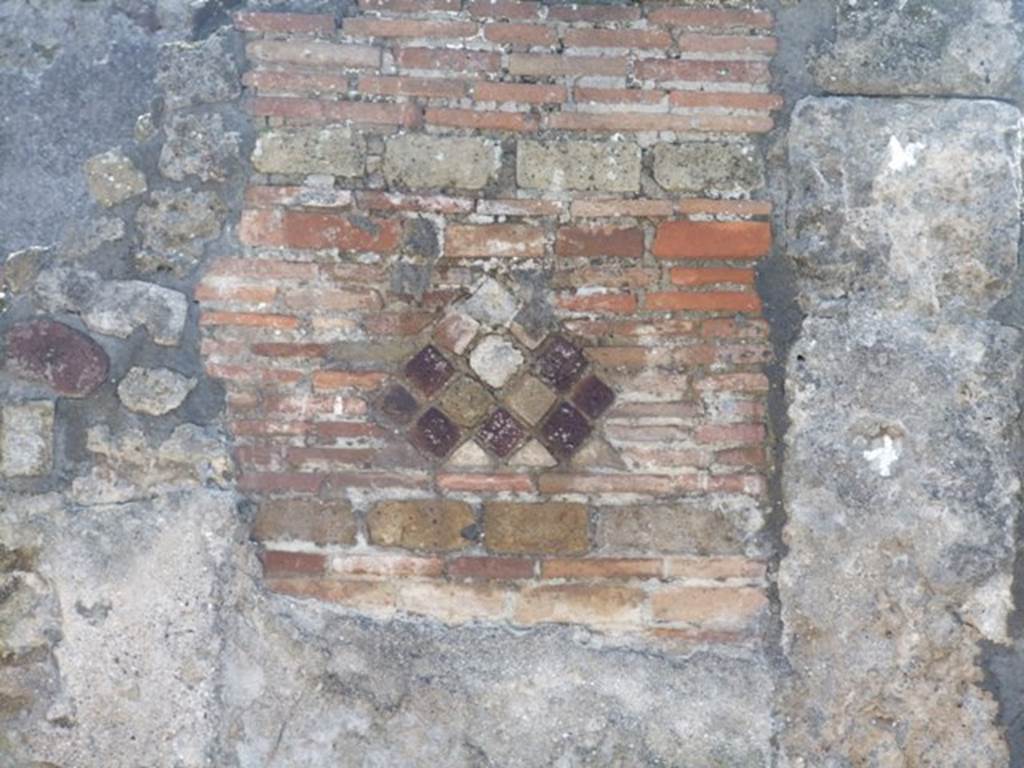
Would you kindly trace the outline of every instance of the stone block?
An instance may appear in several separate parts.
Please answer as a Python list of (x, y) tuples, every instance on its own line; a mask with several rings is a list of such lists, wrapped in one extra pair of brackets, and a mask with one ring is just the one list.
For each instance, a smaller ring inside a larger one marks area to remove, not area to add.
[(588, 518), (587, 509), (583, 504), (554, 502), (542, 503), (493, 502), (486, 505), (484, 515), (485, 545), (490, 551), (513, 554), (521, 553), (556, 554), (583, 553), (589, 549)]
[(164, 415), (179, 407), (196, 385), (196, 380), (166, 368), (149, 368), (133, 367), (126, 374), (117, 387), (117, 395), (128, 410), (154, 416)]
[(252, 524), (250, 535), (255, 541), (306, 541), (321, 545), (349, 545), (355, 543), (357, 526), (351, 507), (347, 502), (339, 500), (323, 501), (316, 499), (278, 499), (265, 501), (260, 504)]
[(537, 189), (618, 192), (637, 192), (640, 184), (641, 152), (639, 145), (627, 142), (539, 141), (521, 140), (517, 148), (517, 179), (520, 186)]
[(221, 181), (225, 179), (231, 166), (239, 157), (239, 134), (225, 131), (221, 115), (172, 114), (165, 125), (166, 137), (159, 158), (159, 169), (164, 176), (180, 182), (189, 176), (195, 176), (202, 181)]
[(352, 177), (362, 175), (365, 166), (366, 148), (364, 138), (347, 126), (333, 125), (293, 128), (267, 131), (260, 135), (252, 155), (252, 162), (255, 169), (263, 173), (284, 174), (325, 174), (342, 177)]
[(26, 403), (5, 405), (0, 410), (0, 474), (9, 477), (40, 476), (48, 473), (53, 467), (54, 405), (51, 401), (31, 401)]
[(732, 142), (707, 142), (703, 143), (662, 143), (655, 146), (653, 152), (653, 172), (655, 180), (664, 190), (702, 197), (729, 197), (746, 196), (764, 185), (764, 163), (760, 150), (752, 144)]
[(389, 184), (413, 188), (436, 188), (481, 189), (493, 179), (500, 167), (501, 149), (496, 142), (479, 138), (436, 137), (419, 134), (404, 134), (387, 139), (385, 146), (383, 172)]
[(85, 166), (86, 180), (90, 193), (97, 202), (106, 207), (114, 206), (144, 192), (147, 187), (145, 176), (135, 166), (131, 160), (116, 150), (112, 150), (89, 158)]
[(451, 501), (424, 500), (426, 501), (384, 502), (379, 504), (368, 514), (367, 521), (370, 542), (379, 546), (395, 546), (414, 550), (441, 551), (462, 549), (470, 545), (475, 519), (471, 506), (463, 502)]

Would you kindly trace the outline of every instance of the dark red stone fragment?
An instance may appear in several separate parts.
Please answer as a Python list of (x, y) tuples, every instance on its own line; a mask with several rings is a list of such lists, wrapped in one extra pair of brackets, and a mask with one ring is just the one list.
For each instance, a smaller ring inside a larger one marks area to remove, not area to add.
[(558, 458), (565, 459), (571, 457), (583, 444), (591, 432), (591, 427), (583, 414), (569, 403), (561, 402), (541, 424), (541, 436), (547, 446)]
[(407, 424), (413, 417), (420, 406), (414, 396), (404, 387), (398, 384), (393, 384), (387, 388), (378, 401), (378, 408), (387, 418), (398, 424)]
[(577, 388), (573, 397), (574, 404), (584, 413), (592, 419), (599, 416), (615, 401), (615, 393), (605, 383), (595, 376), (591, 375), (584, 379)]
[(405, 369), (405, 375), (423, 392), (428, 395), (432, 395), (442, 387), (454, 373), (454, 368), (451, 364), (437, 348), (432, 345), (428, 345), (407, 362)]
[(85, 397), (97, 389), (106, 379), (109, 368), (109, 359), (103, 348), (87, 335), (59, 322), (46, 319), (17, 323), (6, 332), (6, 368), (11, 372), (27, 379), (44, 382), (59, 394), (71, 397)]
[(482, 445), (496, 455), (502, 458), (510, 454), (523, 438), (525, 431), (521, 424), (506, 410), (498, 407), (483, 423), (477, 433), (477, 437)]
[(535, 372), (540, 379), (561, 393), (568, 390), (578, 379), (587, 365), (586, 359), (581, 349), (571, 342), (561, 336), (555, 335), (548, 339), (535, 362)]
[(454, 448), (459, 439), (459, 429), (445, 414), (436, 408), (430, 407), (417, 421), (412, 430), (411, 437), (414, 444), (420, 449), (438, 457), (444, 457)]

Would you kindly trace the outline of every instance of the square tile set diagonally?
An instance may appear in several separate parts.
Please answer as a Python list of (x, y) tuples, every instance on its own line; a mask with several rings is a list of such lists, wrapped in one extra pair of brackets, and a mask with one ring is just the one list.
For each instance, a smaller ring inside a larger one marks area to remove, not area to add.
[(658, 5), (572, 6), (498, 0), (366, 0), (353, 17), (244, 12), (235, 17), (247, 40), (246, 104), (260, 131), (239, 232), (245, 252), (213, 263), (198, 291), (206, 369), (225, 381), (241, 486), (257, 505), (252, 535), (263, 543), (265, 579), (277, 592), (329, 601), (377, 617), (419, 613), (448, 622), (568, 623), (680, 642), (757, 642), (765, 613), (765, 545), (758, 536), (766, 511), (765, 363), (770, 353), (753, 266), (771, 250), (770, 205), (757, 199), (765, 180), (757, 134), (769, 130), (780, 99), (768, 91), (772, 18), (764, 12)]

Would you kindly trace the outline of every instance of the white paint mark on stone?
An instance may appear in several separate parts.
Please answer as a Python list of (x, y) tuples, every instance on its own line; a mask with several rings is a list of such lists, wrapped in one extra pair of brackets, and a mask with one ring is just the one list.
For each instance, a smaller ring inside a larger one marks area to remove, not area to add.
[(918, 153), (925, 148), (924, 144), (916, 142), (911, 142), (904, 146), (895, 136), (891, 136), (888, 144), (889, 156), (889, 169), (896, 172), (905, 170), (916, 165)]
[(893, 440), (890, 435), (886, 434), (881, 436), (881, 444), (874, 448), (863, 451), (863, 456), (882, 477), (891, 477), (893, 464), (903, 455), (899, 442)]

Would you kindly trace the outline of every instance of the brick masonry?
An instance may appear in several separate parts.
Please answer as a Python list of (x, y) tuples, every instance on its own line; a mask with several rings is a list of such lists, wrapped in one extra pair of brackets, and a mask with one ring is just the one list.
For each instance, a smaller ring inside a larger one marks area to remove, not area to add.
[(665, 639), (733, 642), (756, 637), (766, 610), (765, 556), (756, 536), (766, 505), (765, 364), (771, 354), (753, 272), (772, 245), (758, 135), (771, 129), (780, 100), (768, 89), (773, 18), (763, 11), (653, 5), (547, 6), (532, 2), (366, 0), (352, 18), (243, 11), (235, 19), (247, 38), (246, 104), (260, 132), (239, 232), (245, 251), (213, 263), (198, 290), (206, 369), (225, 381), (241, 487), (258, 505), (252, 535), (262, 543), (266, 583), (284, 594), (330, 601), (370, 615), (423, 614), (449, 622), (568, 623)]

